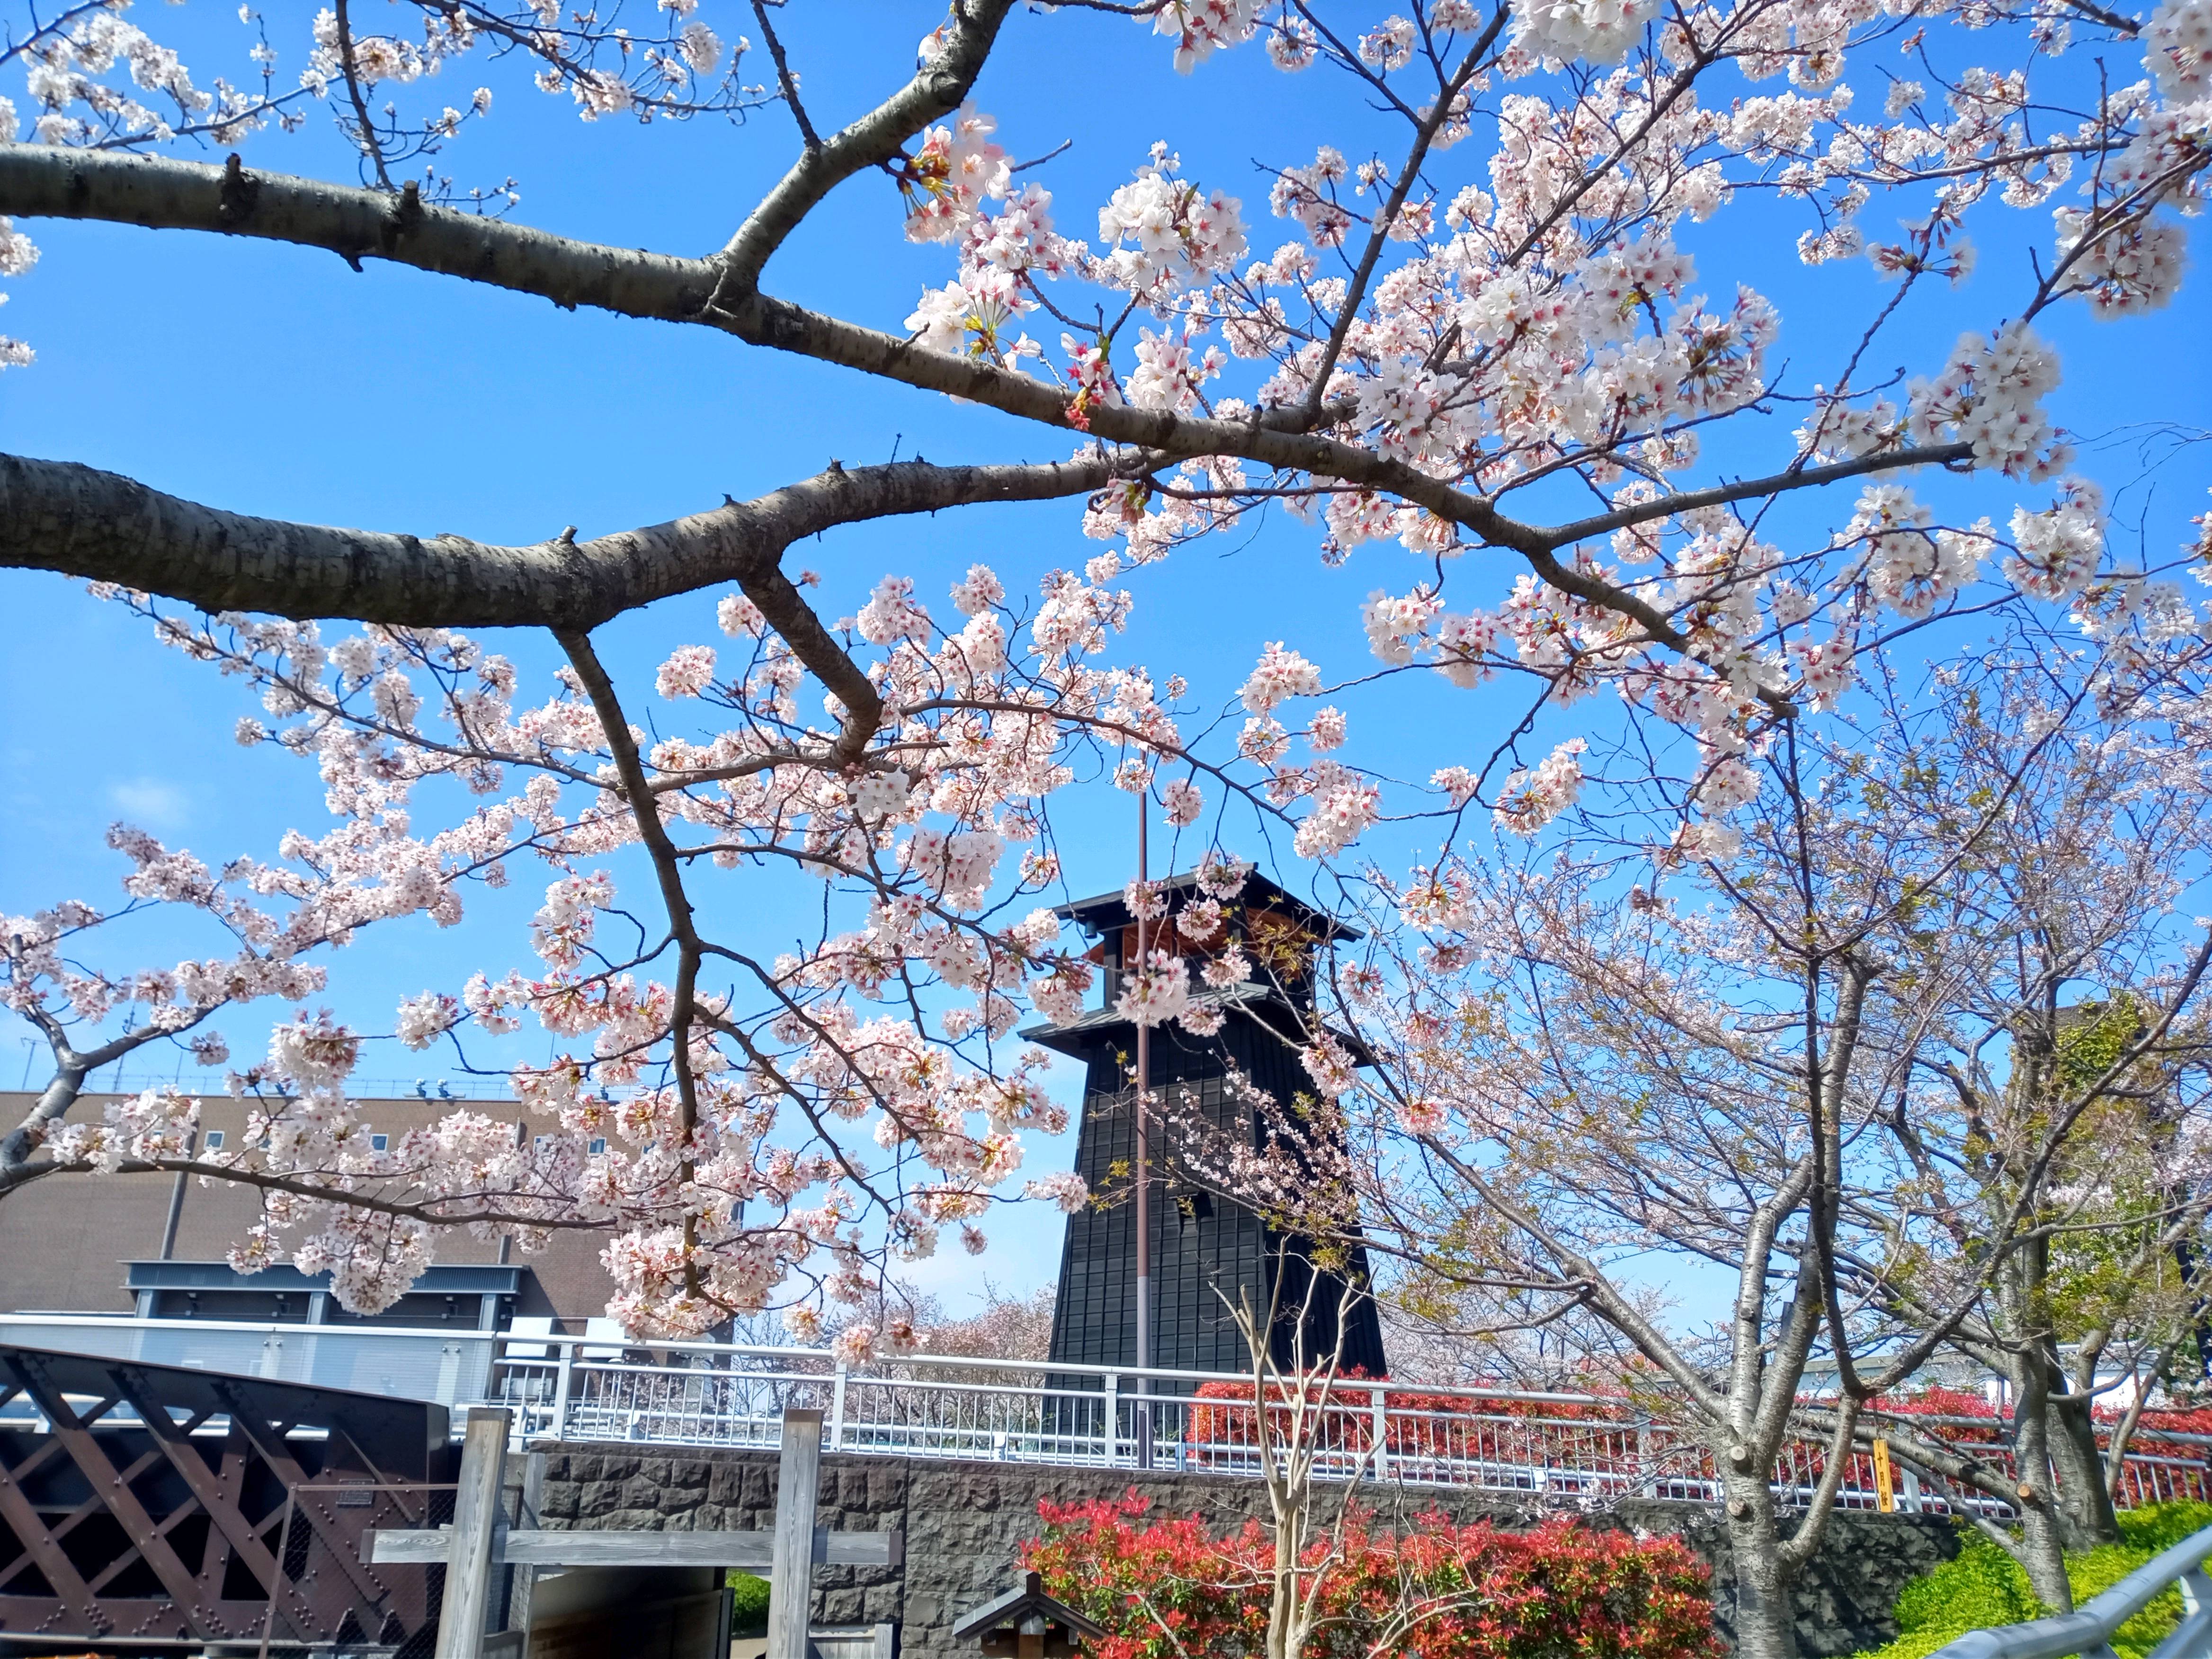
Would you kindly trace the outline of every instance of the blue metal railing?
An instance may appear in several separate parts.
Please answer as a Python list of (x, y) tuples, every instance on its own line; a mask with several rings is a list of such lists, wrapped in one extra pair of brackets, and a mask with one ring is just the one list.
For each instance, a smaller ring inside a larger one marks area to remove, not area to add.
[(1937, 1650), (1929, 1659), (2068, 1659), (2079, 1654), (2087, 1659), (2114, 1659), (2111, 1642), (2117, 1630), (2170, 1588), (2179, 1587), (2185, 1609), (2179, 1626), (2156, 1649), (2151, 1659), (2203, 1659), (2212, 1649), (2212, 1582), (2203, 1565), (2212, 1555), (2212, 1527), (2174, 1545), (2073, 1612), (2021, 1624), (1969, 1632)]

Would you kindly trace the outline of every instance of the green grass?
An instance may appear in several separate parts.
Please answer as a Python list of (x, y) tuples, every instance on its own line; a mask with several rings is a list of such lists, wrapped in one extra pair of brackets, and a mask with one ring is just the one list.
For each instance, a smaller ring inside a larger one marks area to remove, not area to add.
[[(1894, 1610), (1900, 1634), (1895, 1640), (1856, 1659), (1921, 1659), (1967, 1632), (2033, 1620), (2048, 1613), (2035, 1599), (2023, 1570), (1997, 1544), (1978, 1533), (1968, 1537), (1959, 1556), (1908, 1584), (1899, 1595)], [(2212, 1523), (2212, 1504), (2181, 1501), (2124, 1512), (2118, 1516), (2122, 1541), (2067, 1558), (2069, 1584), (2078, 1607), (2161, 1552)], [(2170, 1589), (2120, 1628), (2112, 1643), (2118, 1659), (2144, 1659), (2179, 1620), (2179, 1593)]]
[(726, 1582), (733, 1593), (732, 1636), (738, 1638), (761, 1637), (767, 1634), (770, 1586), (767, 1580), (732, 1568), (727, 1571)]

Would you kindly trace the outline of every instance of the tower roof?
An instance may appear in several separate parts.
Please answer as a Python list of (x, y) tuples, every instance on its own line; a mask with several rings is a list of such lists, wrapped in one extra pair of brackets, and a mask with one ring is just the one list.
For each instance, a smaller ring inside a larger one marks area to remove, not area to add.
[[(1291, 917), (1318, 942), (1362, 938), (1362, 931), (1331, 916), (1301, 900), (1269, 878), (1255, 872), (1249, 875), (1237, 902), (1245, 907), (1277, 910)], [(1137, 919), (1128, 908), (1124, 890), (1119, 889), (1056, 907), (1054, 914), (1097, 935), (1133, 925)], [(1172, 898), (1187, 896), (1197, 891), (1198, 872), (1191, 871), (1164, 878), (1158, 884)]]
[[(1218, 1006), (1226, 1014), (1249, 1018), (1278, 1040), (1301, 1048), (1311, 1035), (1307, 1023), (1293, 1012), (1277, 988), (1248, 981), (1222, 989), (1194, 988), (1190, 1000), (1193, 1006)], [(1018, 1034), (1024, 1040), (1077, 1059), (1088, 1060), (1096, 1050), (1134, 1038), (1135, 1023), (1110, 1005), (1086, 1012), (1064, 1024), (1048, 1021), (1023, 1028)], [(1328, 1024), (1323, 1028), (1362, 1067), (1377, 1063), (1372, 1047), (1355, 1034)], [(1210, 1039), (1188, 1038), (1184, 1041), (1204, 1042)]]

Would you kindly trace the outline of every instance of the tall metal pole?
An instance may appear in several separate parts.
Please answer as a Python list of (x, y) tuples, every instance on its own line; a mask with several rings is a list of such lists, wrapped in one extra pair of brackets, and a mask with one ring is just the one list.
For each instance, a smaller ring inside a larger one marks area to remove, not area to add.
[[(1135, 1105), (1136, 1364), (1139, 1373), (1133, 1410), (1138, 1468), (1152, 1468), (1153, 1453), (1148, 1378), (1141, 1374), (1152, 1367), (1151, 1243), (1146, 1097), (1149, 1085), (1149, 1027), (1139, 1022), (1136, 1035)], [(1147, 828), (1149, 793), (1148, 787), (1138, 790), (1137, 857), (1139, 893), (1148, 879)], [(1139, 972), (1149, 971), (1147, 919), (1139, 909), (1136, 924)]]
[[(170, 1196), (158, 1258), (165, 1261), (173, 1259), (185, 1194), (187, 1176), (180, 1170), (175, 1176)], [(184, 1155), (188, 1160), (196, 1155), (199, 1133), (196, 1128), (189, 1132)]]

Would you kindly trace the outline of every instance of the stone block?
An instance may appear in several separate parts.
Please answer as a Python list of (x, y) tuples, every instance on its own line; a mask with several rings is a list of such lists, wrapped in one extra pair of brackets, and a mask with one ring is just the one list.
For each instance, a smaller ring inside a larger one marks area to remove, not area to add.
[(577, 1484), (565, 1480), (556, 1482), (549, 1478), (543, 1489), (539, 1508), (541, 1520), (572, 1519), (576, 1516), (582, 1490)]
[(596, 1480), (580, 1488), (580, 1495), (575, 1512), (580, 1519), (592, 1520), (610, 1515), (621, 1507), (621, 1489), (617, 1483), (603, 1480)]

